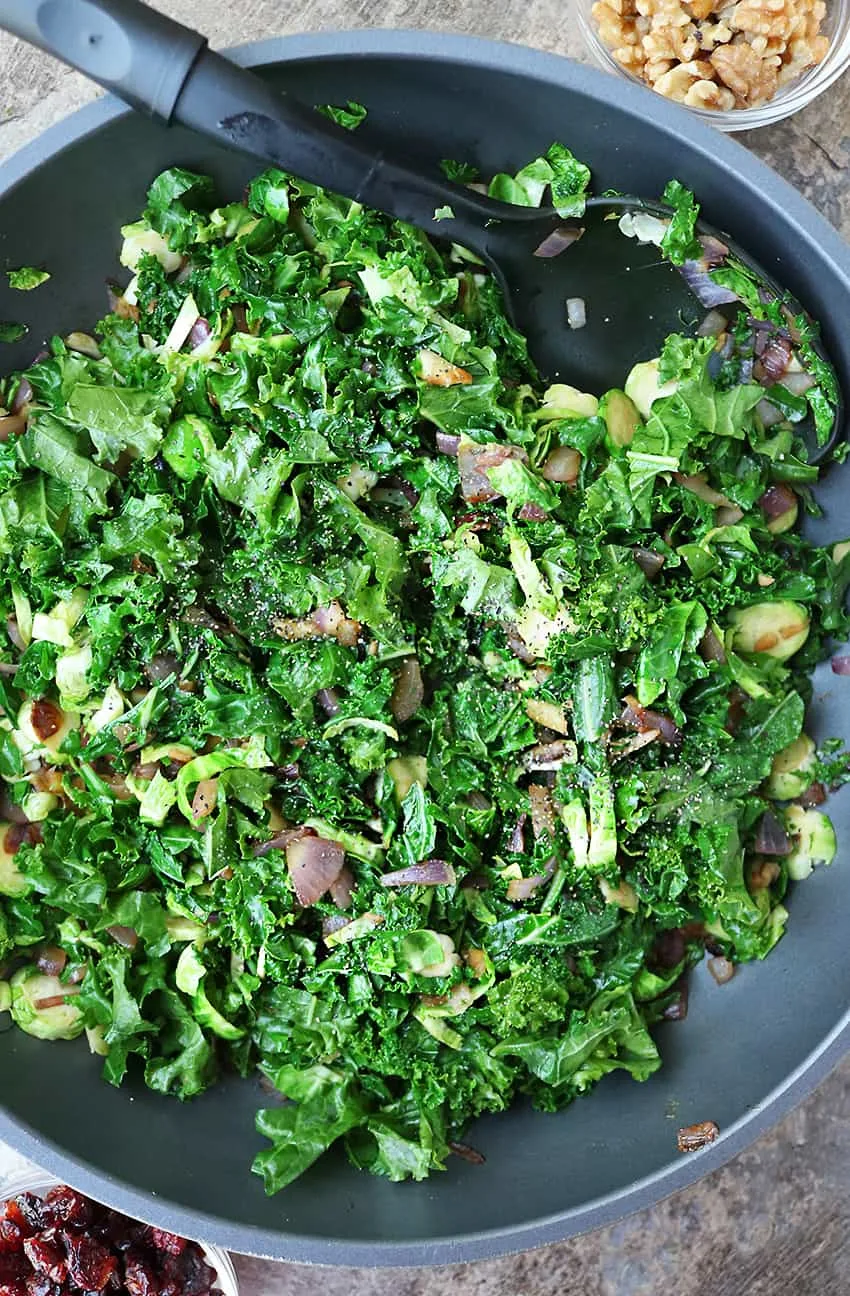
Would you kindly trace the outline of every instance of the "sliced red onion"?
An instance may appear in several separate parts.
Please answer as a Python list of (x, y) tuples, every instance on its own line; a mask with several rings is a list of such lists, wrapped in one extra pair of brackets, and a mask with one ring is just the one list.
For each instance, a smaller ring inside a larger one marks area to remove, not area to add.
[(270, 839), (255, 846), (252, 851), (253, 857), (262, 857), (274, 850), (285, 850), (291, 842), (307, 835), (311, 835), (313, 830), (301, 826), (297, 827), (284, 829), (278, 832)]
[(730, 506), (731, 502), (727, 497), (710, 486), (704, 474), (685, 475), (675, 471), (672, 478), (684, 489), (695, 495), (704, 502), (717, 507)]
[(641, 733), (657, 731), (662, 741), (669, 745), (677, 745), (681, 740), (681, 733), (671, 717), (643, 707), (634, 696), (627, 695), (625, 699), (625, 708), (620, 718), (620, 722), (624, 727), (634, 729)]
[(518, 635), (510, 630), (506, 630), (506, 642), (512, 653), (520, 660), (527, 664), (531, 664), (536, 661), (535, 655)]
[(833, 673), (838, 676), (850, 676), (850, 656), (846, 655), (835, 655), (831, 661), (831, 668)]
[(395, 682), (390, 702), (390, 709), (396, 721), (402, 723), (409, 721), (418, 711), (424, 699), (424, 686), (420, 666), (416, 657), (407, 657), (402, 663)]
[(717, 509), (715, 521), (717, 527), (722, 528), (736, 525), (744, 516), (744, 511), (737, 505), (721, 506)]
[(59, 994), (40, 998), (34, 1001), (34, 1007), (40, 1011), (62, 1006), (64, 1006), (68, 998), (79, 994), (80, 990), (78, 986), (69, 985), (63, 994)]
[(726, 984), (734, 978), (735, 970), (735, 966), (729, 959), (724, 956), (719, 956), (708, 959), (708, 970), (718, 985)]
[(25, 406), (29, 405), (34, 399), (34, 391), (28, 379), (22, 378), (19, 384), (14, 398), (11, 404), (10, 410), (12, 414), (18, 414), (22, 412)]
[(48, 975), (59, 976), (63, 971), (67, 962), (67, 955), (63, 949), (53, 945), (47, 945), (41, 947), (37, 955), (36, 964), (40, 971)]
[(490, 799), (478, 790), (471, 791), (467, 798), (467, 802), (470, 807), (475, 810), (485, 812), (489, 811), (493, 805)]
[(798, 501), (795, 493), (790, 487), (783, 483), (778, 483), (770, 486), (759, 500), (759, 505), (767, 518), (774, 519), (784, 515), (794, 508)]
[(556, 813), (554, 799), (552, 790), (540, 784), (529, 784), (528, 791), (531, 807), (531, 818), (533, 834), (537, 841), (545, 835), (554, 840), (556, 825)]
[(155, 655), (144, 667), (145, 674), (151, 683), (161, 683), (170, 676), (178, 674), (180, 667), (179, 659), (172, 652)]
[(550, 452), (541, 469), (541, 475), (545, 480), (561, 484), (574, 485), (578, 478), (582, 461), (582, 457), (579, 451), (570, 446), (558, 446)]
[(448, 455), (452, 457), (457, 457), (461, 437), (450, 435), (439, 430), (436, 435), (436, 447), (439, 453)]
[(572, 330), (580, 330), (587, 326), (587, 307), (585, 299), (581, 298), (568, 298), (566, 302), (568, 322), (569, 326)]
[(632, 550), (635, 560), (648, 579), (652, 579), (659, 574), (666, 562), (665, 556), (653, 550), (637, 546)]
[(688, 260), (679, 269), (685, 281), (700, 303), (707, 309), (713, 309), (719, 306), (737, 302), (740, 298), (732, 290), (717, 283), (710, 277), (708, 264), (703, 260)]
[(355, 877), (347, 865), (344, 865), (336, 881), (330, 885), (329, 892), (331, 900), (340, 909), (346, 910), (350, 907), (356, 883)]
[(24, 652), (26, 648), (26, 644), (21, 636), (16, 618), (10, 617), (7, 621), (7, 632), (9, 637), (13, 644), (19, 651)]
[(181, 620), (194, 627), (208, 629), (220, 634), (227, 634), (227, 626), (213, 616), (209, 611), (198, 604), (193, 604), (182, 613)]
[(755, 837), (754, 850), (759, 854), (774, 857), (782, 857), (791, 853), (792, 845), (783, 825), (772, 811), (767, 810), (762, 817)]
[(778, 407), (766, 399), (762, 399), (756, 407), (757, 414), (765, 428), (769, 428), (783, 421), (785, 416)]
[(368, 932), (376, 929), (384, 923), (384, 917), (378, 913), (367, 912), (337, 928), (333, 932), (326, 935), (326, 944), (330, 947), (348, 943), (363, 936)]
[(514, 826), (507, 844), (507, 852), (514, 854), (523, 853), (525, 849), (525, 841), (524, 832), (525, 826), (528, 816), (522, 813)]
[(761, 363), (765, 376), (765, 385), (772, 385), (784, 376), (792, 357), (792, 349), (790, 340), (779, 336), (774, 336), (769, 341), (760, 358)]
[(725, 332), (728, 326), (728, 319), (719, 311), (714, 309), (707, 314), (697, 330), (697, 336), (702, 337), (718, 337)]
[(200, 315), (195, 321), (190, 330), (188, 337), (190, 351), (207, 342), (212, 335), (212, 330), (208, 320)]
[(781, 380), (781, 385), (794, 395), (803, 396), (816, 384), (816, 380), (811, 374), (804, 372), (786, 372)]
[(132, 950), (136, 948), (138, 941), (138, 934), (134, 929), (128, 926), (114, 925), (107, 928), (108, 933), (118, 944), (127, 949)]
[(27, 422), (26, 417), (21, 413), (16, 414), (11, 414), (0, 417), (0, 442), (6, 443), (12, 438), (20, 436), (26, 430)]
[(701, 235), (698, 240), (704, 250), (702, 259), (709, 269), (717, 268), (723, 264), (729, 254), (730, 248), (719, 239), (711, 235)]
[(75, 966), (68, 974), (67, 981), (71, 984), (78, 985), (85, 979), (87, 972), (87, 965), (83, 964)]
[(550, 259), (558, 256), (581, 238), (585, 232), (585, 228), (579, 227), (559, 226), (548, 235), (539, 245), (533, 253), (535, 257)]
[(426, 886), (455, 885), (456, 881), (455, 871), (449, 863), (440, 859), (429, 859), (429, 860), (382, 875), (379, 880), (382, 886), (390, 888), (418, 885)]
[(561, 740), (535, 745), (526, 754), (524, 763), (528, 771), (556, 771), (569, 761), (575, 762), (576, 757), (575, 744)]
[(289, 841), (285, 849), (288, 869), (298, 901), (304, 907), (312, 906), (325, 894), (340, 875), (345, 863), (345, 851), (339, 843), (317, 836), (301, 836)]
[(827, 800), (827, 792), (825, 786), (819, 782), (815, 782), (810, 787), (797, 801), (804, 809), (811, 809), (821, 805)]
[(528, 463), (528, 456), (525, 450), (516, 446), (493, 443), (479, 444), (470, 442), (461, 445), (457, 456), (461, 482), (461, 487), (464, 498), (470, 504), (489, 502), (499, 498), (499, 493), (490, 482), (486, 474), (487, 470), (498, 466), (510, 460), (516, 460), (522, 463)]
[(507, 888), (507, 900), (514, 902), (523, 902), (531, 898), (539, 888), (547, 880), (542, 874), (527, 878), (511, 879)]
[(324, 713), (330, 718), (334, 717), (339, 711), (340, 707), (340, 701), (338, 693), (332, 688), (318, 690), (315, 700)]
[(687, 981), (683, 978), (675, 986), (676, 996), (664, 1009), (662, 1015), (663, 1019), (669, 1021), (682, 1021), (687, 1018), (689, 997), (689, 989)]
[(704, 661), (725, 664), (727, 660), (723, 644), (716, 634), (709, 628), (705, 633), (699, 645), (701, 654)]
[(536, 522), (541, 522), (546, 520), (548, 515), (545, 509), (534, 503), (526, 503), (521, 508), (517, 516), (521, 521)]

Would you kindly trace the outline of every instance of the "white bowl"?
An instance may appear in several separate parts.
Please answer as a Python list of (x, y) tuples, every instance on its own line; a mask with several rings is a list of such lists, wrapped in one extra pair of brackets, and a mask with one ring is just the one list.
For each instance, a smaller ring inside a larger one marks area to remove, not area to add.
[[(31, 1192), (42, 1197), (52, 1188), (60, 1185), (62, 1181), (35, 1169), (14, 1174), (0, 1187), (0, 1201), (4, 1202), (24, 1192)], [(206, 1261), (215, 1270), (217, 1277), (217, 1285), (224, 1296), (239, 1296), (239, 1286), (237, 1276), (229, 1255), (225, 1250), (199, 1242)]]

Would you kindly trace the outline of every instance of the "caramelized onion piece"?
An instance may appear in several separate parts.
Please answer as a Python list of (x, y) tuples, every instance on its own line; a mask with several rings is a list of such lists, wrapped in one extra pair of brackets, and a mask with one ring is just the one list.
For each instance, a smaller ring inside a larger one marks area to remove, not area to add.
[(382, 886), (391, 888), (412, 885), (434, 886), (439, 885), (455, 885), (456, 875), (452, 866), (445, 861), (438, 859), (429, 860), (382, 875), (380, 881)]
[(67, 954), (60, 948), (53, 945), (46, 945), (39, 948), (36, 960), (36, 964), (39, 970), (49, 975), (58, 976), (63, 972), (67, 962)]
[(339, 878), (345, 863), (345, 851), (339, 843), (317, 836), (300, 836), (289, 841), (285, 848), (288, 868), (298, 902), (305, 907), (313, 906)]
[(493, 501), (498, 498), (500, 493), (491, 483), (486, 474), (488, 469), (494, 468), (510, 460), (528, 463), (528, 455), (521, 447), (492, 443), (480, 444), (468, 442), (458, 447), (458, 463), (462, 493), (467, 503), (476, 504)]
[(538, 784), (530, 784), (528, 790), (531, 806), (531, 816), (532, 828), (535, 839), (539, 839), (545, 835), (554, 840), (556, 824), (556, 813), (553, 792), (548, 787)]
[(420, 666), (416, 657), (407, 657), (402, 663), (395, 682), (390, 702), (390, 709), (397, 722), (404, 723), (411, 719), (419, 709), (424, 699), (424, 686)]
[(138, 934), (132, 927), (119, 925), (114, 925), (107, 928), (109, 935), (120, 945), (128, 950), (132, 950), (136, 948), (138, 941)]
[(734, 965), (728, 958), (721, 956), (710, 958), (708, 964), (708, 969), (711, 975), (718, 985), (722, 985), (728, 983), (734, 977), (735, 969)]

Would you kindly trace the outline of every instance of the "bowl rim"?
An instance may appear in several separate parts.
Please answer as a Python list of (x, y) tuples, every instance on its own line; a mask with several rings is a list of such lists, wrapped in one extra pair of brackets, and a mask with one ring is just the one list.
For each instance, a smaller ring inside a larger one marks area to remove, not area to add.
[[(0, 1100), (0, 1140), (73, 1186), (139, 1220), (191, 1237), (210, 1237), (227, 1250), (300, 1263), (377, 1268), (399, 1268), (467, 1263), (531, 1250), (603, 1227), (660, 1201), (724, 1165), (774, 1125), (808, 1095), (850, 1050), (850, 1008), (802, 1063), (706, 1149), (674, 1161), (626, 1187), (571, 1208), (516, 1225), (408, 1242), (339, 1240), (239, 1224), (140, 1190), (70, 1154), (4, 1109)], [(819, 252), (850, 293), (850, 247), (802, 194), (737, 141), (696, 119), (687, 109), (589, 65), (523, 45), (431, 30), (362, 28), (280, 36), (224, 50), (238, 65), (260, 67), (341, 57), (352, 60), (377, 56), (448, 61), (567, 87), (605, 104), (615, 83), (618, 87), (618, 105), (677, 141), (687, 137), (690, 153), (705, 156), (761, 197), (766, 209), (781, 212), (800, 240)], [(0, 163), (0, 197), (65, 148), (133, 110), (108, 95), (77, 110)]]

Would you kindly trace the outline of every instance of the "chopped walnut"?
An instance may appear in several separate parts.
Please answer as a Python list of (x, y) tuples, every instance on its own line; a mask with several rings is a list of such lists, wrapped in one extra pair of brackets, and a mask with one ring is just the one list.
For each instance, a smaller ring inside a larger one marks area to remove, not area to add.
[(678, 0), (597, 0), (591, 11), (601, 39), (624, 69), (641, 79), (665, 96), (695, 108), (723, 111), (760, 106), (770, 101), (779, 90), (825, 59), (831, 43), (821, 30), (827, 11), (823, 0)]
[(719, 47), (712, 55), (710, 60), (721, 82), (731, 90), (737, 102), (747, 105), (768, 102), (776, 92), (778, 84), (778, 70), (771, 60), (762, 59), (745, 40), (744, 42)]

